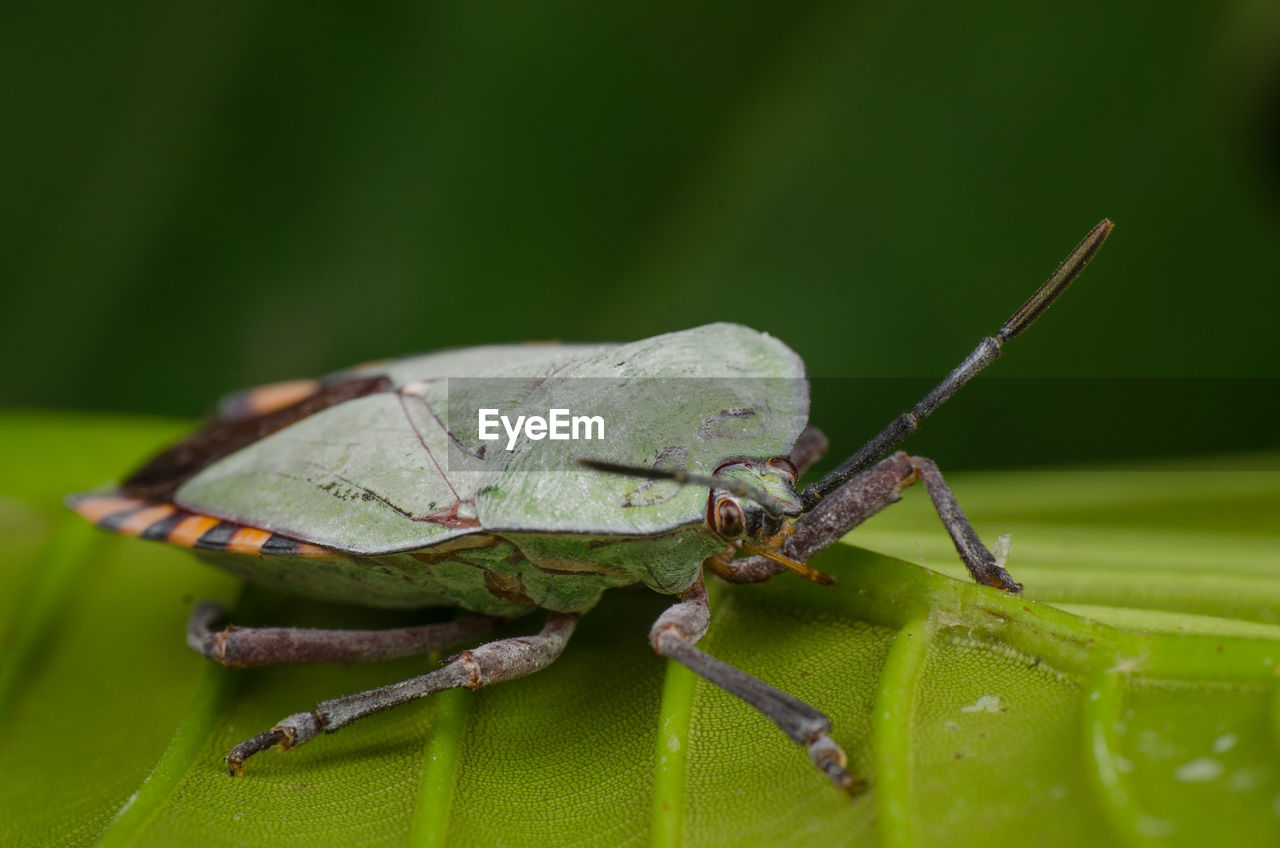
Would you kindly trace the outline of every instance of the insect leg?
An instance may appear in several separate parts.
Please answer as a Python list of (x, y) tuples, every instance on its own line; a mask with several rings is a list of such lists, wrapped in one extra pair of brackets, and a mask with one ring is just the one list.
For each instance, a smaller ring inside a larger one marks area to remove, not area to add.
[(193, 609), (187, 625), (187, 643), (194, 651), (229, 668), (252, 667), (278, 664), (379, 661), (421, 655), (467, 642), (493, 629), (505, 619), (480, 615), (470, 615), (454, 621), (408, 628), (377, 630), (339, 630), (264, 627), (245, 628), (231, 625), (217, 632), (212, 627), (226, 619), (225, 609), (213, 602), (201, 600)]
[(939, 517), (951, 537), (959, 555), (976, 582), (1016, 595), (1022, 593), (1022, 586), (1014, 580), (1004, 568), (997, 563), (993, 555), (981, 541), (933, 461), (922, 457), (907, 457), (927, 489)]
[[(930, 460), (898, 452), (849, 481), (796, 521), (794, 533), (783, 543), (781, 553), (802, 563), (837, 541), (868, 518), (901, 498), (902, 490), (918, 481), (924, 483), (941, 521), (951, 537), (961, 559), (977, 582), (1015, 594), (1021, 594), (1021, 587), (995, 559), (978, 537), (935, 464)], [(729, 561), (718, 575), (734, 583), (761, 582), (782, 569), (762, 557), (757, 556)]]
[(800, 475), (804, 474), (810, 467), (827, 453), (829, 443), (822, 431), (810, 424), (802, 433), (796, 443), (789, 458), (796, 467)]
[(838, 786), (853, 794), (865, 787), (865, 783), (854, 777), (845, 769), (846, 756), (830, 736), (831, 724), (827, 716), (805, 703), (698, 649), (694, 645), (708, 630), (710, 616), (705, 584), (701, 580), (680, 596), (681, 600), (665, 611), (654, 624), (650, 633), (651, 644), (659, 655), (675, 660), (710, 682), (741, 699), (765, 715), (795, 742), (806, 748), (812, 762)]
[(329, 733), (367, 716), (447, 689), (460, 688), (472, 689), (529, 675), (547, 666), (559, 656), (576, 626), (579, 614), (551, 613), (541, 631), (533, 636), (509, 638), (488, 643), (451, 657), (442, 668), (405, 681), (318, 703), (313, 711), (288, 716), (271, 729), (232, 748), (225, 758), (232, 775), (242, 774), (245, 759), (272, 746), (285, 750), (299, 746), (323, 732)]

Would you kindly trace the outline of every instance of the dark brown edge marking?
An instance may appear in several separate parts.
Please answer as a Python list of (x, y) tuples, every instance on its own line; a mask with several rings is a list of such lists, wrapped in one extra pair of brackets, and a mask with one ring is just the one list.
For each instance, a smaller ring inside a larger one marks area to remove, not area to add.
[(227, 521), (220, 521), (201, 536), (195, 543), (194, 548), (202, 550), (225, 551), (233, 535), (240, 529), (241, 525)]
[(120, 487), (124, 495), (152, 501), (171, 502), (177, 489), (190, 478), (217, 461), (301, 420), (329, 408), (350, 400), (392, 389), (392, 381), (385, 375), (344, 380), (321, 387), (318, 391), (291, 405), (253, 417), (233, 420), (217, 418), (178, 443), (159, 453), (130, 475)]
[(296, 555), (301, 545), (300, 541), (279, 534), (273, 533), (261, 547), (260, 553), (265, 556), (283, 556)]
[(182, 510), (176, 510), (173, 514), (150, 525), (139, 534), (139, 538), (160, 541), (167, 541), (169, 535), (177, 525), (193, 514)]
[(164, 503), (154, 504), (147, 504), (143, 509), (134, 512), (116, 527), (115, 531), (123, 535), (138, 536), (151, 525), (173, 514), (177, 508), (171, 504)]
[(119, 532), (121, 525), (132, 516), (150, 507), (144, 503), (139, 506), (112, 513), (104, 517), (95, 523), (97, 527), (113, 532)]

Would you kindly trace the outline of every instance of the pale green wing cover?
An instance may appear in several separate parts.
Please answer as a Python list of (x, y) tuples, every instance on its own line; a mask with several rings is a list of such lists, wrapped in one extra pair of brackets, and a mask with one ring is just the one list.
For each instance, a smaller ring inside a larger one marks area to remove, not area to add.
[(466, 349), (412, 357), (360, 368), (345, 374), (387, 374), (400, 390), (361, 397), (312, 415), (209, 466), (179, 488), (173, 500), (188, 509), (237, 521), (348, 552), (370, 554), (427, 547), (479, 529), (474, 510), (475, 493), (481, 481), (476, 472), (448, 472), (447, 377), (503, 377), (502, 386), (529, 388), (574, 360), (604, 351), (610, 346), (510, 345)]
[[(788, 455), (807, 419), (808, 395), (801, 360), (781, 342), (743, 326), (716, 324), (624, 345), (486, 347), (439, 353), (368, 366), (349, 373), (386, 373), (399, 390), (355, 399), (310, 416), (207, 467), (176, 491), (178, 505), (348, 552), (370, 554), (426, 548), (471, 532), (586, 533), (609, 535), (654, 535), (702, 521), (706, 490), (603, 474), (576, 466), (577, 458), (588, 457), (635, 465), (677, 467), (710, 473), (725, 458)], [(604, 418), (604, 439), (589, 441), (520, 440), (511, 452), (505, 438), (485, 443), (477, 438), (476, 404), (498, 408), (511, 419), (560, 408)]]
[(574, 414), (604, 417), (605, 439), (598, 441), (523, 441), (511, 452), (492, 444), (486, 456), (494, 465), (476, 503), (486, 531), (654, 535), (704, 521), (707, 489), (606, 474), (577, 466), (576, 460), (583, 457), (646, 467), (682, 468), (708, 474), (728, 458), (788, 456), (807, 421), (809, 398), (803, 363), (787, 346), (770, 336), (738, 325), (715, 324), (647, 339), (585, 357), (564, 368), (533, 392), (515, 413), (546, 415), (549, 407), (567, 408)]

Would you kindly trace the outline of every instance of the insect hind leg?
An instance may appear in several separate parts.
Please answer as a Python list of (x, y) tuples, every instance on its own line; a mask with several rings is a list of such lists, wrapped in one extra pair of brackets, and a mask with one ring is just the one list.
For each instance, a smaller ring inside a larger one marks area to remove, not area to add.
[(414, 627), (377, 630), (362, 630), (227, 626), (221, 630), (213, 629), (227, 617), (223, 606), (210, 601), (200, 601), (194, 607), (187, 623), (187, 643), (194, 651), (228, 668), (255, 667), (280, 664), (381, 661), (421, 655), (462, 644), (487, 633), (505, 621), (501, 618), (474, 614), (453, 621)]
[(359, 693), (321, 702), (311, 711), (288, 716), (271, 729), (237, 745), (224, 758), (232, 775), (242, 774), (245, 759), (274, 746), (287, 750), (303, 744), (323, 732), (330, 733), (364, 717), (449, 689), (460, 688), (472, 689), (529, 675), (551, 664), (561, 654), (581, 615), (574, 613), (551, 613), (541, 631), (537, 635), (499, 640), (462, 652), (446, 661), (443, 667), (418, 677)]
[(680, 663), (708, 681), (741, 699), (770, 719), (794, 741), (804, 747), (814, 765), (838, 786), (854, 795), (865, 788), (865, 782), (846, 771), (846, 756), (830, 736), (831, 723), (827, 716), (809, 705), (698, 649), (694, 645), (708, 630), (710, 616), (705, 584), (700, 580), (681, 596), (681, 600), (663, 613), (652, 627), (650, 637), (652, 645), (658, 654)]

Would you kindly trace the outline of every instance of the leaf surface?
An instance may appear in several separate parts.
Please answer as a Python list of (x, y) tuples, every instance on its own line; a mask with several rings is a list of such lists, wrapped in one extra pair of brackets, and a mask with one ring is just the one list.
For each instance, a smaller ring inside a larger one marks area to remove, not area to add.
[[(758, 586), (713, 588), (713, 627), (703, 647), (829, 713), (837, 739), (873, 788), (852, 802), (829, 786), (768, 720), (650, 652), (644, 635), (668, 598), (617, 590), (586, 618), (560, 661), (534, 677), (475, 692), (453, 692), (379, 715), (288, 754), (272, 752), (251, 760), (244, 780), (227, 777), (220, 759), (228, 747), (316, 701), (422, 673), (430, 661), (226, 671), (192, 655), (182, 642), (183, 624), (193, 598), (210, 597), (237, 605), (237, 622), (396, 627), (410, 616), (308, 603), (247, 589), (177, 549), (96, 532), (57, 506), (61, 494), (107, 482), (182, 428), (166, 421), (7, 413), (0, 417), (0, 522), (6, 543), (0, 613), (4, 636), (0, 683), (0, 843), (44, 845), (690, 845), (1027, 845), (1273, 845), (1280, 839), (1280, 677), (1280, 473), (1247, 471), (1085, 471), (957, 475), (951, 482), (984, 539), (1013, 532), (1012, 572), (1027, 585), (1025, 598), (1011, 598), (966, 582), (922, 491), (867, 524), (815, 562), (840, 581), (830, 589), (783, 577)], [(521, 621), (506, 632), (530, 632), (537, 622)]]

